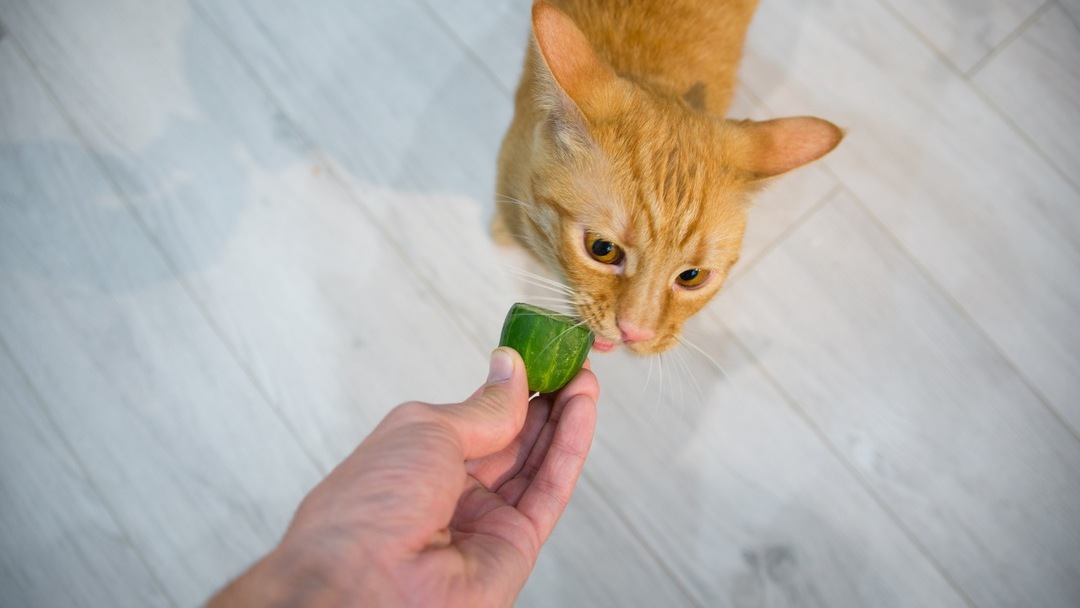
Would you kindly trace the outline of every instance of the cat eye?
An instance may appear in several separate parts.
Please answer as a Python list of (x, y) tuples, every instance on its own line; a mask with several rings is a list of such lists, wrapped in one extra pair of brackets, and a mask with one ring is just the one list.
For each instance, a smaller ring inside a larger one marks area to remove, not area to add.
[(587, 232), (585, 236), (585, 246), (592, 258), (604, 264), (615, 265), (621, 264), (625, 256), (623, 250), (617, 245), (610, 241), (603, 239), (591, 232)]
[(676, 279), (677, 284), (685, 288), (694, 289), (703, 285), (710, 275), (710, 271), (702, 269), (693, 268), (680, 273)]

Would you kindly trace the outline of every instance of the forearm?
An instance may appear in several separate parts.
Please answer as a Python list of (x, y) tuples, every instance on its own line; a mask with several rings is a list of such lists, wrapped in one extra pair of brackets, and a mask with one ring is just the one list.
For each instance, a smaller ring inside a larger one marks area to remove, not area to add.
[(354, 564), (334, 563), (325, 559), (325, 555), (312, 550), (294, 550), (278, 547), (230, 583), (209, 601), (206, 608), (324, 608), (347, 606), (376, 606), (391, 605), (393, 597), (382, 597), (382, 591), (393, 591), (382, 588), (378, 581), (365, 580), (372, 576), (371, 564)]

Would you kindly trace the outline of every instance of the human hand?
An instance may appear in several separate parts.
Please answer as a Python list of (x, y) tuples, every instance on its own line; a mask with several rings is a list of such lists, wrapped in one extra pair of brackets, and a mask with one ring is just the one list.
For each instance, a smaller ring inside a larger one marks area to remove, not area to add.
[(493, 353), (488, 382), (463, 403), (437, 406), (412, 402), (394, 408), (358, 448), (304, 499), (279, 546), (210, 601), (210, 606), (460, 606), (472, 608), (512, 605), (535, 564), (540, 549), (565, 508), (579, 476), (595, 430), (598, 383), (587, 365), (562, 391), (529, 400), (524, 364), (517, 352), (502, 347)]

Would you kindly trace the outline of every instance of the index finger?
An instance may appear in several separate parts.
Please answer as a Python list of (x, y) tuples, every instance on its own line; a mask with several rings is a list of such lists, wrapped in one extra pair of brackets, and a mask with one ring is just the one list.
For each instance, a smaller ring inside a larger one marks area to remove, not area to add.
[(533, 522), (540, 539), (546, 540), (568, 503), (579, 478), (591, 445), (595, 430), (597, 413), (596, 404), (599, 389), (596, 380), (591, 371), (583, 370), (567, 388), (579, 389), (557, 394), (552, 416), (554, 429), (548, 446), (538, 445), (534, 447), (534, 457), (539, 449), (544, 457), (517, 504), (517, 508)]
[[(555, 426), (567, 401), (575, 395), (587, 395), (596, 401), (599, 393), (598, 383), (587, 359), (583, 368), (567, 386), (554, 393), (540, 395), (531, 401), (525, 423), (513, 441), (507, 446), (494, 454), (467, 462), (467, 470), (487, 488), (497, 489), (523, 471), (537, 471), (552, 437)], [(518, 490), (508, 495), (510, 502), (515, 503), (522, 490), (519, 486)]]

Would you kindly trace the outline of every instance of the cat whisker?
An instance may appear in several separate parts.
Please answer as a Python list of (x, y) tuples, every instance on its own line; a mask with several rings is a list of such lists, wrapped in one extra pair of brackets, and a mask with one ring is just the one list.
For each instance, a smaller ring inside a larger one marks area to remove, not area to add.
[(531, 235), (518, 232), (510, 232), (511, 236), (519, 241), (526, 249), (531, 251), (541, 259), (550, 258), (554, 257), (554, 251), (555, 245), (542, 239), (539, 235)]
[(529, 206), (529, 203), (526, 202), (507, 195), (497, 194), (495, 198), (497, 202), (503, 202), (520, 206), (525, 207)]
[(651, 356), (649, 359), (649, 370), (647, 376), (646, 381), (642, 389), (642, 393), (643, 395), (647, 392), (652, 375), (653, 367), (653, 359)]
[(555, 345), (563, 336), (577, 328), (585, 326), (585, 321), (580, 321), (565, 329), (556, 336), (551, 339), (539, 352), (543, 353), (547, 350)]
[(555, 281), (547, 280), (542, 277), (537, 276), (519, 275), (519, 277), (530, 282), (532, 284), (539, 287), (543, 287), (551, 291), (554, 291), (570, 297), (576, 296), (576, 291), (572, 288)]
[(681, 377), (684, 371), (680, 366), (677, 356), (677, 351), (670, 351), (670, 366), (674, 379), (674, 387), (672, 391), (672, 399), (675, 405), (678, 410), (677, 415), (682, 416), (683, 404), (686, 399), (687, 386), (685, 382)]
[(708, 361), (719, 373), (726, 385), (726, 389), (730, 390), (734, 396), (730, 401), (737, 402), (743, 402), (749, 398), (744, 392), (738, 383), (734, 382), (725, 368), (719, 364), (715, 358), (711, 356), (698, 346), (692, 342), (684, 338), (680, 338), (679, 342), (694, 351), (704, 359)]
[(730, 378), (724, 368), (717, 362), (715, 358), (710, 355), (703, 349), (688, 339), (683, 336), (676, 336), (676, 340), (682, 345), (694, 350), (713, 366), (726, 380), (730, 381)]
[(528, 298), (529, 303), (540, 305), (549, 308), (554, 311), (569, 316), (576, 316), (576, 312), (573, 303), (561, 298), (531, 295)]
[(529, 297), (530, 301), (535, 300), (568, 305), (572, 304), (568, 299), (564, 297), (541, 295), (530, 295)]
[(660, 409), (661, 404), (663, 400), (664, 390), (664, 367), (663, 363), (665, 354), (661, 353), (657, 356), (658, 366), (658, 385), (659, 383), (658, 398), (648, 421), (650, 427)]
[(534, 272), (518, 266), (508, 263), (498, 263), (498, 266), (519, 275), (531, 277), (547, 282), (557, 284), (566, 287), (548, 276)]
[(688, 377), (690, 382), (694, 389), (697, 396), (698, 402), (704, 401), (705, 395), (701, 388), (701, 386), (691, 368), (685, 357), (685, 354), (678, 351), (674, 351), (680, 361), (683, 368), (684, 372)]
[(544, 288), (566, 296), (570, 298), (576, 297), (576, 291), (570, 287), (559, 282), (526, 270), (505, 264), (503, 268), (536, 287)]
[(532, 235), (525, 234), (520, 232), (509, 232), (510, 236), (519, 241), (526, 249), (534, 251), (539, 251), (539, 248), (542, 244)]
[(575, 301), (576, 297), (575, 294), (557, 289), (551, 286), (536, 282), (527, 278), (521, 278), (522, 281), (528, 285), (544, 291), (545, 293), (559, 297), (566, 301)]
[(577, 295), (567, 288), (561, 288), (555, 285), (538, 281), (532, 277), (520, 276), (520, 274), (517, 278), (528, 285), (541, 289), (548, 293), (553, 294), (569, 299), (573, 299)]

